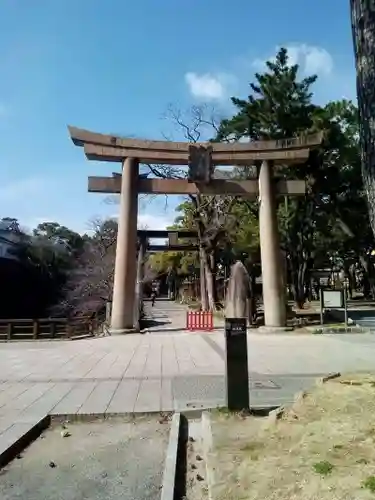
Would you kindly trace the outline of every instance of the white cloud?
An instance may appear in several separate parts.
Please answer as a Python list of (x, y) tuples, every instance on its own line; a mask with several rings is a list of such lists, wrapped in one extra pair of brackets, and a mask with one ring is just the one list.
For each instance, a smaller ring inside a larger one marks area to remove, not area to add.
[[(172, 213), (171, 214), (165, 213), (165, 215), (157, 215), (149, 213), (138, 213), (138, 218), (137, 225), (138, 229), (159, 230), (166, 230), (167, 226), (171, 226), (174, 222), (176, 214)], [(118, 218), (118, 214), (114, 214), (110, 217), (117, 220)]]
[(50, 188), (49, 183), (46, 179), (35, 177), (26, 178), (17, 180), (4, 185), (0, 187), (0, 202), (8, 202), (21, 201), (25, 197), (34, 196), (41, 193), (45, 192), (45, 190)]
[[(166, 230), (168, 226), (171, 226), (174, 222), (176, 215), (172, 213), (170, 214), (166, 213), (163, 215), (158, 215), (147, 213), (138, 213), (137, 228), (145, 230)], [(152, 238), (150, 240), (150, 244), (162, 244), (161, 240)], [(117, 220), (119, 216), (116, 214), (111, 217)]]
[(323, 74), (328, 75), (332, 73), (333, 69), (333, 59), (329, 52), (326, 49), (318, 47), (309, 47), (304, 45), (301, 46), (301, 50), (304, 55), (305, 61), (305, 73), (316, 74)]
[[(187, 85), (192, 96), (199, 99), (220, 101), (227, 99), (230, 95), (234, 95), (238, 89), (238, 77), (230, 72), (214, 73), (209, 73), (187, 72), (184, 77)], [(288, 51), (289, 61), (290, 65), (298, 64), (302, 73), (306, 75), (316, 74), (320, 76), (329, 76), (332, 74), (334, 65), (332, 56), (325, 48), (303, 43), (290, 43), (285, 46)], [(256, 70), (261, 72), (266, 70), (266, 61), (275, 60), (275, 54), (279, 51), (280, 47), (276, 47), (273, 53), (269, 57), (263, 58), (258, 58), (252, 61), (251, 66)]]
[[(289, 64), (292, 65), (298, 64), (304, 74), (310, 75), (315, 74), (328, 76), (332, 73), (334, 64), (333, 63), (333, 59), (330, 53), (325, 49), (321, 47), (304, 44), (291, 44), (284, 47), (288, 50)], [(252, 64), (255, 69), (259, 71), (264, 71), (266, 67), (265, 63), (268, 60), (274, 60), (275, 55), (262, 59), (255, 59)], [(280, 47), (276, 47), (275, 52), (278, 52)]]
[(161, 230), (165, 230), (169, 226), (173, 224), (175, 216), (173, 213), (168, 216), (170, 214), (160, 215), (156, 215), (148, 213), (138, 214), (138, 229)]
[(200, 74), (193, 72), (189, 72), (185, 74), (185, 81), (187, 84), (191, 93), (194, 97), (201, 98), (208, 100), (220, 100), (227, 97), (230, 85), (234, 78), (232, 75), (224, 74), (218, 74), (216, 75), (208, 73)]

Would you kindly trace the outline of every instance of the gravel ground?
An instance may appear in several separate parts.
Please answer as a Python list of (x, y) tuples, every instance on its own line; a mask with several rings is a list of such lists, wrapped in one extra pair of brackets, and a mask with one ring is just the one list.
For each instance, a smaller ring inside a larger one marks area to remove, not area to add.
[[(157, 418), (141, 417), (134, 420), (120, 418), (84, 423), (69, 423), (65, 425), (66, 429), (57, 424), (49, 429), (22, 454), (20, 458), (15, 460), (0, 472), (1, 500), (78, 500), (82, 499), (99, 500), (156, 500), (160, 498), (160, 490), (170, 427), (168, 423), (160, 423)], [(68, 432), (69, 436), (63, 437)]]

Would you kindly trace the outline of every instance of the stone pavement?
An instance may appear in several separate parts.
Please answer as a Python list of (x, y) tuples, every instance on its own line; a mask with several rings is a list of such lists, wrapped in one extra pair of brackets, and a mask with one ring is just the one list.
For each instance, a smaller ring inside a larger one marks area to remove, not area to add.
[[(186, 315), (188, 310), (188, 306), (184, 304), (181, 304), (161, 298), (156, 300), (153, 308), (150, 300), (145, 300), (144, 304), (146, 319), (147, 317), (147, 324), (146, 331), (150, 333), (183, 332), (186, 332)], [(215, 318), (214, 323), (215, 329), (222, 329), (224, 326), (224, 320), (219, 318)]]
[[(158, 330), (144, 335), (137, 334), (67, 341), (0, 343), (0, 450), (46, 414), (59, 415), (78, 415), (180, 410), (206, 408), (225, 405), (225, 343), (223, 331), (201, 334)], [(260, 334), (250, 332), (248, 336), (248, 351), (250, 378), (250, 400), (253, 407), (275, 406), (291, 401), (295, 392), (310, 387), (316, 377), (336, 371), (362, 371), (375, 369), (375, 336), (370, 334), (324, 335)], [(165, 311), (166, 316), (170, 317), (172, 313)]]
[(188, 310), (188, 307), (165, 299), (157, 299), (153, 307), (152, 308), (151, 300), (144, 300), (144, 307), (145, 313), (147, 320), (147, 325), (146, 330), (155, 333), (161, 332), (162, 333), (177, 331), (184, 331), (186, 327), (186, 314)]
[[(133, 335), (90, 339), (74, 341), (55, 341), (0, 344), (0, 432), (6, 431), (15, 421), (23, 424), (47, 414), (93, 414), (162, 411), (216, 406), (225, 404), (225, 383), (224, 340), (222, 332), (207, 334), (184, 334)], [(334, 371), (348, 371), (371, 370), (375, 369), (375, 336), (363, 334), (343, 335), (270, 335), (248, 334), (251, 403), (255, 406), (273, 406), (291, 400), (295, 392), (311, 385), (316, 377)]]

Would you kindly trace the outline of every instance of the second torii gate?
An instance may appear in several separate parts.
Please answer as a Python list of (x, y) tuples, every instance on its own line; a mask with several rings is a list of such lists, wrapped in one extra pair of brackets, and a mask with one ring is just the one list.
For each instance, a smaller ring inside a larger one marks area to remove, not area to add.
[[(178, 239), (197, 239), (197, 234), (195, 231), (179, 230), (137, 230), (138, 244), (137, 276), (136, 280), (137, 286), (136, 294), (140, 300), (142, 300), (143, 292), (142, 292), (144, 276), (144, 264), (146, 252), (185, 251), (199, 250), (198, 244), (184, 243), (178, 243)], [(168, 244), (161, 245), (148, 243), (150, 239), (161, 239), (159, 238), (168, 239)]]
[[(134, 330), (134, 303), (136, 272), (138, 193), (167, 194), (236, 195), (253, 198), (259, 197), (260, 203), (259, 218), (265, 324), (269, 327), (284, 327), (286, 323), (286, 311), (283, 267), (281, 262), (275, 195), (305, 195), (305, 181), (295, 180), (278, 180), (273, 177), (274, 162), (285, 165), (300, 164), (308, 160), (311, 149), (318, 146), (322, 140), (322, 133), (281, 140), (255, 141), (247, 143), (196, 143), (143, 140), (124, 138), (96, 133), (74, 127), (69, 127), (70, 136), (75, 145), (83, 147), (87, 158), (91, 160), (117, 162), (122, 163), (122, 174), (109, 177), (89, 177), (88, 188), (90, 192), (120, 193), (120, 200), (111, 325), (112, 331), (120, 333)], [(139, 177), (139, 163), (190, 165), (189, 179), (145, 179)], [(255, 163), (261, 163), (258, 180), (232, 180), (212, 179), (213, 167), (217, 165), (248, 166)]]
[[(144, 267), (146, 252), (171, 251), (186, 251), (197, 250), (199, 249), (197, 244), (185, 243), (178, 243), (178, 239), (197, 239), (197, 234), (195, 231), (179, 230), (150, 230), (144, 229), (137, 231), (138, 245), (137, 272), (136, 276), (135, 299), (135, 313), (134, 326), (137, 331), (139, 331), (139, 320), (140, 306), (143, 301)], [(168, 244), (161, 245), (148, 243), (150, 239), (161, 239), (159, 238), (168, 239)]]

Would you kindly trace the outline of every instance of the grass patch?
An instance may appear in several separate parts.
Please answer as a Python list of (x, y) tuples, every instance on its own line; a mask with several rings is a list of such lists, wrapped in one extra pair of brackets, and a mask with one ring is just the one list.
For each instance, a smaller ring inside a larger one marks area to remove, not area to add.
[(310, 333), (317, 335), (321, 334), (338, 333), (343, 333), (341, 334), (350, 333), (359, 333), (357, 334), (363, 333), (367, 331), (367, 329), (354, 325), (356, 324), (351, 324), (345, 325), (345, 323), (333, 324), (326, 323), (324, 326), (319, 326)]
[(214, 418), (219, 416), (223, 417), (228, 418), (231, 416), (232, 416), (232, 412), (226, 407), (219, 407), (211, 410), (210, 412), (213, 417)]
[(313, 468), (315, 472), (321, 475), (325, 476), (331, 473), (334, 467), (330, 462), (326, 461), (323, 461), (313, 464)]
[(363, 485), (364, 488), (369, 490), (373, 493), (375, 493), (375, 476), (369, 476), (368, 478), (364, 480)]
[(259, 449), (263, 447), (265, 445), (261, 442), (251, 442), (244, 444), (241, 448), (242, 451), (250, 452), (259, 450)]
[(241, 451), (246, 453), (252, 461), (253, 460), (258, 460), (260, 455), (260, 450), (264, 447), (264, 443), (260, 442), (252, 441), (254, 442), (249, 442), (244, 444), (241, 448)]
[(324, 330), (321, 328), (319, 328), (312, 331), (313, 336), (314, 335), (319, 335), (324, 333)]
[(216, 500), (237, 500), (242, 499), (263, 500), (276, 498), (280, 500), (316, 500), (327, 500), (349, 498), (360, 500), (370, 499), (375, 492), (375, 413), (374, 374), (348, 374), (315, 388), (303, 399), (294, 404), (274, 426), (265, 418), (251, 416), (235, 415), (228, 412), (216, 411), (211, 414), (213, 438), (213, 452), (210, 458), (210, 465), (214, 470), (215, 481), (213, 495)]

